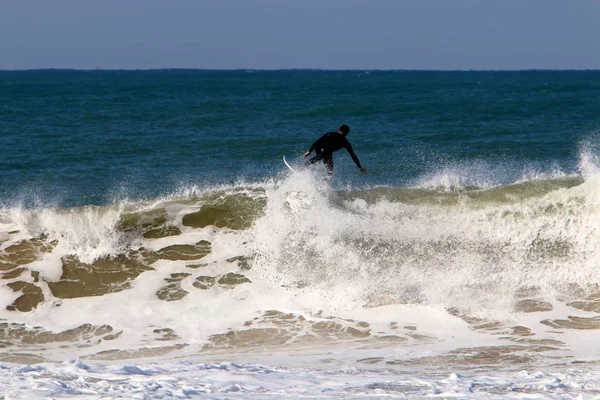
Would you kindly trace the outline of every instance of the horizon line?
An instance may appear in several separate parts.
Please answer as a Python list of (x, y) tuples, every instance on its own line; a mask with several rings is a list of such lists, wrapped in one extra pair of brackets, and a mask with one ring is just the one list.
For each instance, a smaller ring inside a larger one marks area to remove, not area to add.
[(310, 71), (333, 72), (537, 72), (587, 72), (600, 71), (600, 68), (533, 68), (511, 69), (430, 69), (427, 68), (419, 69), (356, 68), (342, 69), (334, 68), (330, 69), (326, 68), (226, 68), (188, 68), (176, 67), (154, 68), (105, 68), (98, 67), (94, 68), (36, 68), (8, 69), (0, 68), (0, 72), (25, 72), (48, 71), (68, 71), (91, 72), (97, 71), (128, 72), (174, 71), (194, 71), (217, 72), (247, 72)]

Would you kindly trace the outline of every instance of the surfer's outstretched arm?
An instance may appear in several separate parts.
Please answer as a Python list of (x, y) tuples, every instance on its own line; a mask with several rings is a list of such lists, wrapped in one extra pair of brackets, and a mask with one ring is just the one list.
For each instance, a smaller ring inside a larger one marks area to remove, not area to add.
[(348, 141), (348, 145), (346, 148), (348, 152), (357, 166), (361, 172), (361, 173), (366, 174), (367, 172), (365, 168), (363, 168), (358, 158), (354, 152), (352, 147)]

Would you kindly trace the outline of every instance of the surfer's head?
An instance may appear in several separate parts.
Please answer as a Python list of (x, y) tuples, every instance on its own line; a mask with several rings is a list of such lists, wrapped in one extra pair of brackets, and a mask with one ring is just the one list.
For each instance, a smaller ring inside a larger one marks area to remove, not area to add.
[(341, 126), (340, 127), (338, 131), (338, 132), (342, 133), (343, 136), (347, 136), (349, 134), (350, 130), (349, 126), (345, 124)]

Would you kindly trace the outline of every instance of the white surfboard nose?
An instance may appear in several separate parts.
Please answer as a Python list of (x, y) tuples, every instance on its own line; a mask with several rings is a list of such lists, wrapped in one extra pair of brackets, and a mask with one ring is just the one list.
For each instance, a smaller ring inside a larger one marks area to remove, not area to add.
[(290, 165), (287, 161), (285, 157), (285, 155), (283, 155), (283, 161), (286, 166), (293, 172), (296, 172)]

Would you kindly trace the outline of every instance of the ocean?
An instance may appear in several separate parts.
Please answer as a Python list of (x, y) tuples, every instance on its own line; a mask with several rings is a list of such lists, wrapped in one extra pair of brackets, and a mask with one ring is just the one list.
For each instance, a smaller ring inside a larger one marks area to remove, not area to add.
[[(0, 389), (4, 399), (43, 398), (182, 398), (239, 399), (478, 398), (577, 399), (600, 398), (600, 121), (600, 71), (463, 71), (179, 70), (115, 71), (36, 70), (0, 72)], [(344, 124), (351, 126), (348, 138), (368, 174), (361, 174), (345, 149), (334, 153), (334, 174), (328, 178), (321, 163), (307, 167), (300, 156), (322, 135)], [(281, 160), (284, 155), (297, 172), (290, 171)]]

